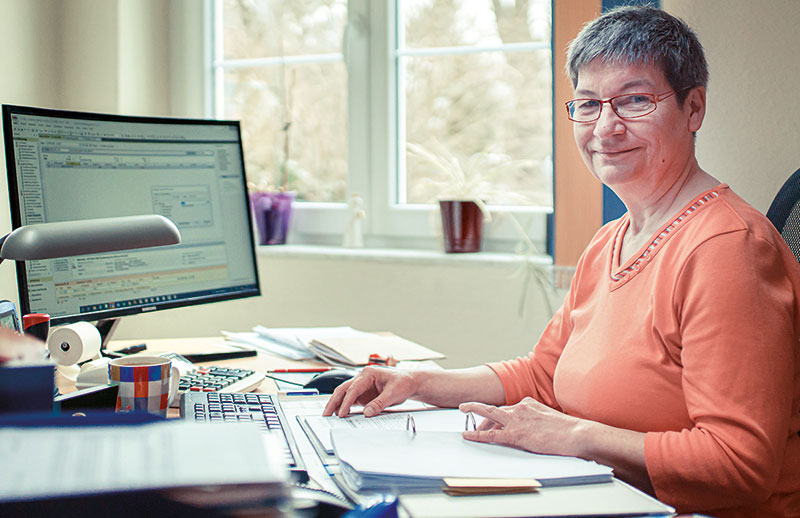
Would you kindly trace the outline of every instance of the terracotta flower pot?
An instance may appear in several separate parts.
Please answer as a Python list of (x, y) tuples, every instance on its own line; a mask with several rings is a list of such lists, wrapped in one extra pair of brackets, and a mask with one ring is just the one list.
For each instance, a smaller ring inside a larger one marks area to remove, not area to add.
[(479, 252), (481, 248), (483, 220), (483, 214), (475, 202), (462, 200), (440, 200), (439, 202), (442, 220), (445, 251), (449, 253), (458, 253)]

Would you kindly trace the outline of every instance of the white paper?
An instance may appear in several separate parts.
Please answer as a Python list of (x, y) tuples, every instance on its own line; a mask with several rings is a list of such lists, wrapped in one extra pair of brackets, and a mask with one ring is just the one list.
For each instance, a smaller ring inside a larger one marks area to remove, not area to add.
[(236, 333), (225, 331), (220, 331), (228, 340), (247, 345), (261, 351), (295, 360), (311, 359), (315, 356), (311, 351), (302, 351), (294, 347), (267, 339), (254, 332), (240, 332)]
[(595, 482), (602, 480), (611, 480), (613, 473), (610, 467), (573, 457), (541, 455), (499, 445), (473, 442), (463, 439), (460, 432), (421, 431), (418, 423), (416, 434), (395, 430), (368, 430), (336, 428), (330, 431), (335, 453), (341, 464), (345, 463), (361, 475), (386, 475), (387, 484), (394, 477), (440, 479), (446, 477), (502, 478), (536, 478), (543, 485)]
[(0, 428), (0, 456), (3, 460), (3, 468), (0, 472), (0, 501), (105, 492), (214, 484), (255, 483), (285, 483), (288, 479), (288, 470), (278, 444), (253, 426), (241, 425), (219, 426), (180, 421), (173, 421), (139, 425), (42, 428)]
[(371, 334), (363, 331), (360, 331), (348, 326), (326, 327), (286, 328), (266, 328), (262, 326), (257, 326), (252, 329), (261, 336), (282, 343), (296, 347), (302, 350), (308, 350), (308, 344), (315, 338), (355, 337), (364, 336), (371, 336)]
[[(464, 430), (465, 426), (466, 415), (456, 409), (433, 409), (420, 412), (420, 410), (433, 408), (427, 404), (409, 400), (400, 405), (389, 408), (390, 413), (385, 413), (369, 418), (362, 415), (363, 407), (352, 407), (350, 417), (340, 418), (335, 416), (325, 417), (320, 415), (306, 416), (304, 419), (328, 454), (333, 454), (333, 447), (330, 431), (334, 429), (385, 430), (406, 430), (409, 412), (413, 417), (416, 430), (437, 431), (457, 431)], [(483, 419), (479, 416), (475, 416), (477, 424)]]
[(290, 428), (310, 479), (324, 489), (335, 494), (341, 495), (339, 488), (331, 478), (329, 473), (298, 422), (298, 417), (308, 416), (312, 415), (317, 416), (322, 412), (328, 398), (319, 396), (309, 398), (305, 397), (290, 396), (280, 400), (280, 404)]
[(346, 337), (367, 336), (371, 334), (356, 330), (348, 326), (326, 327), (288, 328), (267, 328), (263, 326), (255, 326), (252, 332), (234, 332), (222, 331), (223, 335), (229, 340), (251, 346), (265, 352), (297, 360), (315, 358), (315, 353), (307, 346), (313, 339), (319, 337)]

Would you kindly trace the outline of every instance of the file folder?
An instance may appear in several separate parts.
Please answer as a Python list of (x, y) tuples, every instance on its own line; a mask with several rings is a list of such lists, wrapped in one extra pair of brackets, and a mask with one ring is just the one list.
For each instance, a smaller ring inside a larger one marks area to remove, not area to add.
[(400, 505), (411, 518), (465, 518), (570, 517), (615, 517), (672, 516), (673, 508), (618, 480), (595, 484), (542, 488), (534, 493), (509, 495), (453, 496), (440, 493), (401, 495), (399, 499)]

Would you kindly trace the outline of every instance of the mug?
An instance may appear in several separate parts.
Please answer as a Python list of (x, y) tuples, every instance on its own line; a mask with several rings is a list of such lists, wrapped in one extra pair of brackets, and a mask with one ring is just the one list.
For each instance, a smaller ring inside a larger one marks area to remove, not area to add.
[(116, 402), (116, 412), (143, 411), (165, 416), (167, 409), (177, 395), (180, 376), (178, 369), (171, 365), (171, 359), (155, 356), (129, 356), (110, 360), (108, 367), (109, 382), (118, 384), (118, 396)]

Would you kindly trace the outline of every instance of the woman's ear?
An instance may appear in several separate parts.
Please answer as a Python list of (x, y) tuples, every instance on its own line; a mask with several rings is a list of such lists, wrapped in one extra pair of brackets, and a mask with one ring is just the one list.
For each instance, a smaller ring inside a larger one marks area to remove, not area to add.
[(697, 132), (700, 128), (704, 119), (706, 107), (706, 89), (702, 86), (698, 86), (691, 89), (688, 94), (684, 104), (687, 108), (689, 117), (688, 122), (688, 130), (692, 133)]

